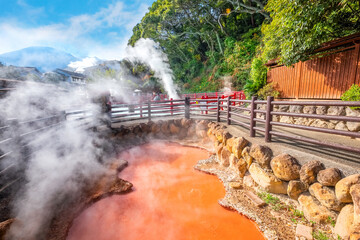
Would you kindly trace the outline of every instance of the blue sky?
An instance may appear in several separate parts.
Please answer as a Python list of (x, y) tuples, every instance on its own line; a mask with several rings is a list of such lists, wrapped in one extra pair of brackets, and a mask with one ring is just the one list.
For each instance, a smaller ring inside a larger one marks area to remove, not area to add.
[(66, 51), (78, 57), (98, 57), (104, 59), (120, 59), (128, 40), (132, 33), (132, 29), (141, 19), (155, 0), (56, 0), (0, 0), (0, 54), (31, 46), (47, 46), (56, 48), (60, 50)]

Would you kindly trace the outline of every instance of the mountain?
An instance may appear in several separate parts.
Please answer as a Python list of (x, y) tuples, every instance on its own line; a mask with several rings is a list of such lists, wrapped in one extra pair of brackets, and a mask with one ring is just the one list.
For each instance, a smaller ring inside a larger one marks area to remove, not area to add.
[(57, 68), (65, 68), (69, 63), (74, 61), (78, 61), (79, 59), (68, 53), (49, 47), (30, 47), (11, 52), (0, 54), (0, 62), (1, 62), (9, 66), (10, 65), (25, 67), (37, 67), (40, 71), (44, 72), (51, 71)]

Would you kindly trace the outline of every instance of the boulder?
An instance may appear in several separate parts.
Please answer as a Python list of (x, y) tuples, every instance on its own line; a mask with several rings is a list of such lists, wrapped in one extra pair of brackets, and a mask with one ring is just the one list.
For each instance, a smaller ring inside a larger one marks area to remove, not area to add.
[(199, 130), (207, 130), (208, 128), (208, 124), (209, 122), (205, 120), (203, 120), (199, 121), (196, 125), (196, 129)]
[(291, 124), (294, 124), (295, 122), (293, 117), (287, 116), (281, 116), (279, 122)]
[(221, 153), (224, 147), (225, 146), (221, 143), (216, 147), (215, 151), (217, 156), (217, 160), (220, 162), (221, 157)]
[(201, 139), (206, 139), (207, 138), (207, 134), (206, 130), (197, 130), (196, 133), (197, 137)]
[(356, 225), (360, 226), (360, 184), (354, 184), (350, 189), (350, 194), (351, 194), (354, 205), (354, 221), (355, 225)]
[[(330, 106), (327, 111), (327, 115), (338, 116), (345, 116), (346, 112), (345, 111), (345, 107), (343, 106)], [(337, 123), (339, 122), (335, 120), (331, 120), (332, 121), (330, 122)]]
[(244, 148), (241, 154), (242, 158), (244, 158), (244, 160), (245, 160), (247, 164), (247, 168), (249, 168), (253, 161), (253, 157), (250, 156), (250, 146), (249, 148), (248, 146)]
[(322, 185), (319, 183), (314, 183), (309, 187), (309, 191), (311, 195), (315, 197), (321, 204), (331, 210), (338, 211), (340, 211), (344, 204), (340, 203), (337, 199), (334, 190)]
[(230, 163), (230, 160), (231, 152), (226, 148), (224, 146), (221, 152), (220, 159), (220, 164), (225, 167), (229, 167)]
[(328, 128), (328, 122), (323, 120), (317, 119), (310, 125), (310, 126), (322, 128)]
[(301, 194), (298, 199), (298, 201), (302, 209), (307, 220), (316, 222), (317, 223), (327, 223), (329, 218), (334, 219), (336, 219), (336, 214), (335, 214), (322, 205), (313, 197), (307, 194)]
[(215, 132), (215, 134), (218, 140), (219, 141), (225, 144), (228, 139), (232, 137), (232, 135), (227, 131), (223, 129), (216, 129)]
[[(346, 126), (349, 129), (347, 130), (354, 131), (360, 131), (360, 122), (348, 122), (347, 121)], [(346, 116), (356, 117), (360, 117), (360, 110), (354, 109), (352, 109), (348, 107), (346, 109)]]
[(279, 105), (278, 110), (281, 112), (287, 112), (289, 109), (289, 105)]
[(160, 127), (161, 131), (161, 133), (165, 134), (163, 135), (168, 135), (170, 132), (169, 127), (169, 123), (166, 121), (164, 121), (161, 125)]
[(343, 239), (349, 239), (351, 233), (354, 217), (354, 207), (352, 204), (348, 204), (342, 208), (337, 218), (335, 226), (334, 231), (335, 234), (340, 236), (342, 240)]
[(176, 123), (171, 123), (169, 127), (170, 133), (173, 134), (178, 134), (180, 132), (180, 128), (179, 127), (174, 124)]
[(289, 109), (289, 112), (292, 113), (303, 113), (303, 109), (304, 107), (300, 105), (291, 105)]
[(232, 153), (234, 153), (236, 157), (240, 158), (242, 154), (243, 149), (250, 143), (246, 140), (246, 139), (242, 137), (237, 137), (239, 138), (235, 138), (232, 145)]
[(300, 195), (301, 194), (306, 191), (307, 191), (308, 187), (307, 185), (302, 182), (298, 180), (291, 180), (288, 185), (287, 189), (287, 193), (290, 198), (297, 200)]
[[(246, 161), (242, 158), (240, 158), (239, 160), (238, 158), (237, 164), (236, 162), (235, 168), (237, 172), (238, 173), (240, 178), (243, 178), (244, 177), (247, 170), (247, 165)], [(235, 155), (234, 157), (236, 158)]]
[(243, 178), (243, 185), (249, 188), (253, 188), (256, 187), (257, 184), (256, 183), (253, 179), (250, 174), (249, 175), (245, 175)]
[(317, 106), (316, 109), (316, 114), (321, 115), (326, 115), (327, 113), (327, 106)]
[(288, 154), (282, 154), (273, 158), (270, 163), (272, 169), (275, 176), (281, 180), (283, 180), (287, 181), (299, 179), (299, 172), (301, 167), (297, 160), (295, 158)]
[(1, 222), (0, 223), (0, 239), (5, 239), (5, 236), (11, 225), (15, 220), (16, 219), (8, 219), (8, 220)]
[(315, 182), (317, 174), (319, 171), (324, 169), (324, 165), (319, 161), (317, 161), (313, 160), (306, 163), (302, 166), (299, 173), (300, 173), (300, 180), (305, 183), (309, 185)]
[(312, 240), (313, 240), (313, 236), (312, 235), (313, 231), (312, 227), (306, 226), (307, 225), (297, 224), (296, 229), (295, 236), (299, 238), (297, 239)]
[(186, 128), (181, 128), (179, 133), (178, 136), (179, 139), (183, 139), (187, 137), (188, 132)]
[(250, 155), (261, 167), (268, 168), (270, 167), (270, 162), (273, 155), (272, 151), (269, 147), (256, 144), (253, 144), (250, 149)]
[(353, 202), (352, 198), (350, 194), (350, 188), (354, 185), (360, 183), (360, 174), (353, 174), (355, 175), (351, 175), (340, 180), (335, 186), (335, 191), (337, 199), (341, 202), (345, 203), (349, 203)]
[(187, 128), (191, 127), (189, 126), (192, 125), (192, 120), (190, 119), (183, 118), (181, 121), (181, 123), (182, 127)]
[(307, 125), (308, 121), (308, 119), (307, 118), (297, 117), (299, 118), (295, 118), (295, 124), (300, 125)]
[(286, 194), (287, 192), (287, 184), (279, 179), (273, 174), (269, 171), (264, 170), (259, 164), (255, 163), (251, 164), (251, 165), (249, 169), (251, 176), (255, 182), (259, 185), (266, 191), (271, 193)]
[(226, 147), (229, 151), (233, 153), (232, 150), (233, 145), (235, 138), (233, 137), (231, 138), (229, 138), (226, 142)]
[(303, 113), (308, 114), (316, 114), (316, 106), (304, 106), (303, 111)]
[(160, 132), (160, 125), (157, 123), (155, 123), (151, 125), (151, 133), (156, 134)]
[(322, 170), (318, 172), (317, 177), (317, 181), (319, 181), (322, 185), (327, 186), (335, 186), (338, 181), (341, 180), (342, 176), (341, 172), (339, 169), (335, 168), (327, 168), (329, 169)]
[(347, 127), (345, 122), (341, 121), (340, 122), (336, 124), (335, 128), (336, 130), (349, 131), (349, 129)]
[(215, 131), (213, 129), (209, 128), (207, 132), (208, 137), (214, 142), (218, 142), (217, 138), (213, 131)]
[(234, 154), (231, 154), (229, 158), (229, 165), (230, 167), (235, 168), (236, 165), (239, 160)]

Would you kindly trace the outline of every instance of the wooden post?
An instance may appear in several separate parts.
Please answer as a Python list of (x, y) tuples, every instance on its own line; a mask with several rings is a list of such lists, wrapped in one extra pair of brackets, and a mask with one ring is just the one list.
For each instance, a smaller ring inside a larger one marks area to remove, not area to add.
[[(207, 116), (208, 112), (208, 106), (206, 106), (206, 110), (205, 113)], [(208, 96), (205, 96), (205, 99), (208, 99)], [(206, 101), (206, 105), (208, 105), (208, 101)]]
[(230, 104), (231, 96), (228, 96), (227, 101), (227, 124), (230, 125), (231, 125), (231, 121), (230, 119), (231, 115), (230, 111), (231, 113), (231, 107), (230, 109), (231, 103)]
[[(223, 94), (221, 98), (224, 99), (225, 97)], [(221, 101), (221, 105), (223, 105), (223, 101)], [(223, 110), (223, 107), (221, 107), (221, 110)]]
[(265, 142), (271, 142), (271, 136), (270, 131), (272, 131), (272, 124), (271, 126), (272, 117), (271, 112), (273, 111), (273, 107), (272, 102), (274, 99), (274, 97), (270, 96), (268, 96), (267, 99), (266, 114), (265, 131)]
[(148, 120), (150, 123), (151, 119), (151, 102), (148, 102), (147, 106), (148, 104)]
[(140, 102), (140, 118), (144, 117), (143, 116), (143, 111), (142, 106), (143, 104), (141, 100)]
[(170, 104), (171, 116), (173, 115), (173, 98), (170, 98), (170, 102), (171, 100)]
[(302, 68), (303, 62), (301, 61), (298, 63), (297, 63), (296, 67), (298, 70), (296, 74), (297, 74), (296, 77), (296, 85), (295, 94), (295, 98), (298, 99), (300, 94), (301, 80), (302, 72)]
[(217, 100), (217, 122), (220, 122), (220, 98), (218, 95)]
[(255, 137), (256, 132), (254, 128), (255, 126), (256, 128), (256, 121), (254, 120), (256, 117), (255, 108), (256, 110), (256, 105), (255, 100), (256, 102), (257, 98), (256, 96), (253, 96), (251, 101), (250, 122), (250, 137)]
[(190, 119), (190, 99), (191, 98), (187, 97), (185, 99), (185, 117), (186, 119)]

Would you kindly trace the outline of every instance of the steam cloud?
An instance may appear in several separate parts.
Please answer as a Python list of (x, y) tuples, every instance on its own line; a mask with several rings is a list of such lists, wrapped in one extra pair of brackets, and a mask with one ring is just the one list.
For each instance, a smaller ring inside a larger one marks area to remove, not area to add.
[[(80, 122), (67, 120), (51, 128), (40, 131), (33, 135), (27, 135), (29, 142), (27, 146), (31, 154), (26, 158), (16, 155), (1, 162), (1, 170), (10, 165), (23, 172), (23, 188), (19, 190), (17, 198), (12, 205), (12, 215), (16, 217), (16, 221), (12, 224), (6, 239), (27, 239), (32, 240), (43, 239), (54, 215), (54, 210), (61, 208), (63, 203), (72, 199), (76, 200), (84, 186), (90, 181), (106, 171), (103, 165), (99, 160), (104, 153), (101, 146), (106, 146), (108, 142), (100, 137), (98, 133), (89, 130), (86, 126), (82, 126)], [(110, 90), (118, 91), (118, 94), (124, 94), (121, 90), (124, 82), (120, 80), (98, 79), (87, 88), (87, 94), (90, 98), (78, 93), (76, 89), (64, 89), (54, 85), (37, 84), (24, 82), (15, 89), (5, 98), (0, 100), (0, 126), (12, 119), (17, 119), (17, 123), (22, 121), (21, 128), (11, 128), (1, 133), (1, 137), (9, 137), (14, 136), (14, 130), (19, 134), (31, 132), (49, 126), (47, 121), (30, 124), (22, 124), (26, 121), (55, 115), (66, 109), (77, 110), (85, 108), (94, 113), (100, 113), (100, 107), (91, 100)], [(154, 41), (147, 39), (141, 39), (135, 46), (127, 48), (126, 57), (130, 60), (140, 60), (148, 64), (156, 72), (156, 77), (160, 78), (170, 97), (177, 99), (176, 87), (173, 82), (172, 75), (166, 55), (162, 52)], [(19, 146), (8, 146), (1, 146), (0, 152), (12, 151), (16, 154)], [(88, 119), (91, 124), (95, 125), (99, 123), (96, 114)]]
[(179, 99), (179, 97), (176, 91), (177, 87), (173, 81), (173, 73), (168, 62), (167, 56), (161, 50), (159, 44), (150, 39), (141, 39), (136, 42), (134, 47), (128, 46), (125, 52), (125, 57), (132, 61), (139, 60), (149, 65), (155, 72), (155, 77), (158, 77), (160, 79), (165, 90), (168, 94), (170, 98)]

